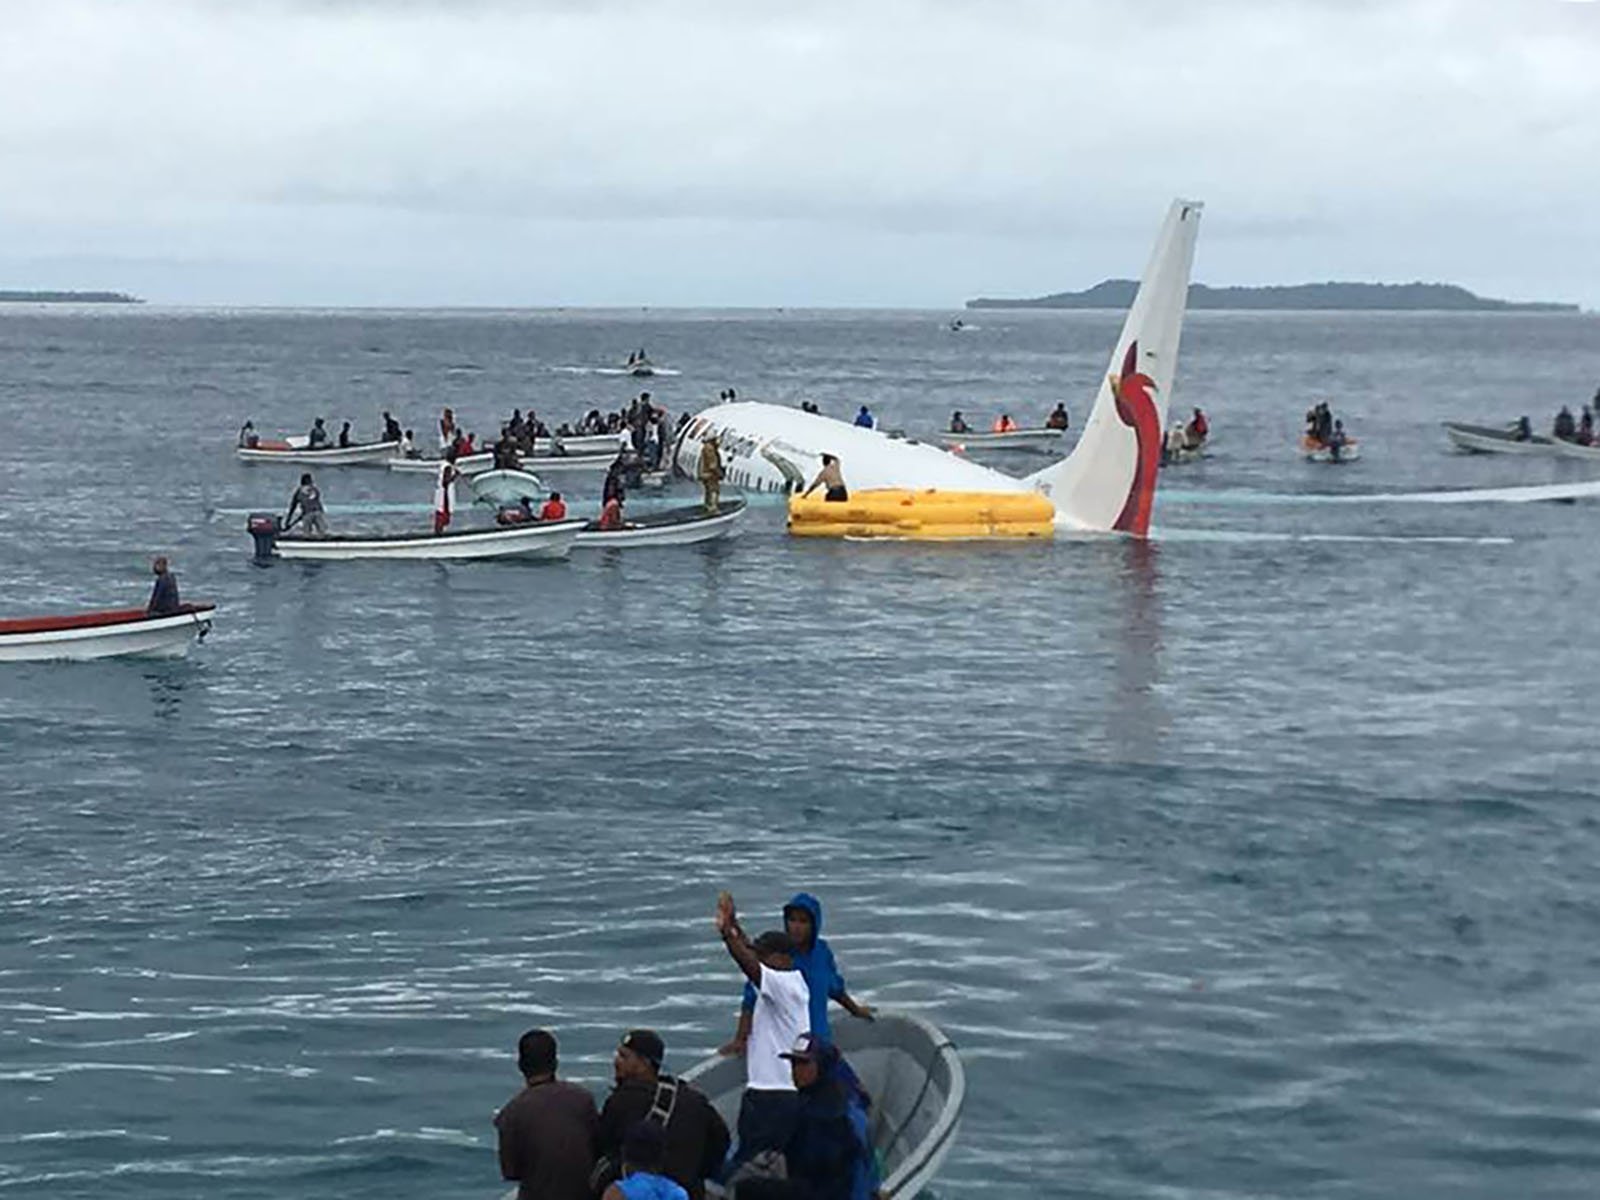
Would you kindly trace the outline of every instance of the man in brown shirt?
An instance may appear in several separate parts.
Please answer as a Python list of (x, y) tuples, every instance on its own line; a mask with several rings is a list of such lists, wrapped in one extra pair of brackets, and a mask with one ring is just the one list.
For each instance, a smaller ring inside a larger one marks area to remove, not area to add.
[(518, 1043), (518, 1063), (527, 1085), (500, 1110), (494, 1120), (498, 1133), (500, 1162), (503, 1178), (519, 1182), (518, 1200), (589, 1200), (588, 1178), (597, 1154), (598, 1112), (586, 1088), (556, 1079), (557, 1043), (553, 1034), (538, 1028), (524, 1034)]

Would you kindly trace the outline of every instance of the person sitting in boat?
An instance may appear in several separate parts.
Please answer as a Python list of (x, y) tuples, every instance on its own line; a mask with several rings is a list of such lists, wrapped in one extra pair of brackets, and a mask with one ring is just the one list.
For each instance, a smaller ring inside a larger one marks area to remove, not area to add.
[(259, 445), (260, 438), (253, 425), (253, 421), (247, 420), (241, 428), (238, 437), (238, 446), (242, 448), (254, 448)]
[(1001, 413), (992, 424), (992, 432), (999, 433), (1008, 433), (1017, 431), (1018, 427), (1014, 419), (1007, 413)]
[(152, 572), (155, 578), (151, 595), (147, 607), (147, 614), (153, 616), (173, 615), (182, 611), (177, 578), (170, 570), (167, 556), (157, 556), (152, 563)]
[(439, 446), (441, 455), (456, 443), (457, 432), (453, 410), (447, 406), (442, 412), (439, 422)]
[(538, 516), (539, 521), (556, 521), (565, 520), (567, 516), (567, 507), (559, 491), (552, 491), (540, 509)]
[(632, 367), (637, 360), (636, 353), (631, 351), (627, 359), (626, 365)]
[(1058, 402), (1054, 409), (1048, 414), (1045, 423), (1045, 429), (1064, 430), (1069, 429), (1069, 416), (1064, 403)]
[(383, 434), (380, 440), (384, 442), (400, 442), (403, 436), (400, 424), (388, 411), (382, 413), (384, 426)]
[(337, 443), (340, 448), (348, 448), (352, 445), (351, 436), (351, 422), (345, 421), (342, 425), (341, 430), (339, 434)]
[(599, 531), (615, 531), (632, 527), (624, 518), (623, 511), (625, 499), (620, 492), (605, 501), (597, 525)]
[(408, 459), (418, 459), (422, 456), (420, 449), (416, 446), (414, 438), (414, 431), (406, 429), (400, 440), (399, 452), (402, 457)]
[(821, 468), (815, 478), (802, 494), (803, 499), (820, 486), (825, 488), (824, 497), (826, 501), (843, 502), (848, 500), (849, 494), (842, 475), (839, 460), (831, 454), (823, 453), (821, 457)]
[(1562, 406), (1555, 418), (1553, 425), (1553, 436), (1562, 440), (1570, 440), (1574, 437), (1576, 430), (1576, 424), (1570, 411), (1566, 406)]
[(302, 473), (299, 486), (293, 494), (283, 524), (284, 531), (294, 528), (297, 519), (304, 524), (306, 535), (316, 537), (325, 536), (328, 531), (319, 488), (315, 485), (311, 473)]
[(308, 435), (308, 449), (324, 449), (329, 447), (331, 443), (330, 436), (325, 428), (324, 419), (320, 417), (314, 419), (314, 423)]
[(797, 1100), (792, 1132), (783, 1148), (786, 1179), (772, 1183), (751, 1181), (738, 1186), (740, 1200), (772, 1200), (780, 1196), (798, 1200), (867, 1200), (877, 1191), (878, 1181), (865, 1102), (841, 1074), (841, 1060), (837, 1047), (814, 1032), (803, 1033), (781, 1057), (788, 1062)]
[(597, 1187), (615, 1164), (621, 1164), (626, 1179), (628, 1166), (645, 1167), (632, 1150), (633, 1131), (641, 1121), (662, 1135), (660, 1153), (653, 1169), (695, 1200), (703, 1200), (706, 1178), (719, 1171), (731, 1142), (725, 1122), (701, 1091), (689, 1084), (662, 1071), (666, 1046), (657, 1032), (647, 1029), (635, 1029), (625, 1032), (613, 1056), (614, 1088), (601, 1109), (598, 1142), (603, 1166), (597, 1162)]
[(971, 432), (971, 428), (965, 420), (963, 414), (960, 410), (956, 410), (951, 417), (949, 425), (949, 432), (956, 434), (966, 434)]
[(602, 491), (602, 502), (605, 503), (614, 498), (621, 499), (625, 498), (627, 466), (626, 452), (620, 451), (609, 467), (603, 482)]
[(866, 404), (862, 404), (853, 422), (855, 426), (870, 429), (875, 428), (876, 423), (875, 418)]
[(1196, 449), (1203, 445), (1209, 434), (1209, 423), (1203, 411), (1196, 406), (1193, 410), (1193, 416), (1184, 428), (1187, 445), (1188, 449)]
[(531, 499), (526, 495), (519, 497), (516, 506), (499, 506), (496, 511), (496, 523), (503, 526), (521, 525), (534, 522), (538, 519), (532, 508)]
[(1339, 460), (1345, 447), (1350, 442), (1344, 430), (1342, 420), (1335, 420), (1331, 431), (1325, 441), (1331, 458), (1335, 461)]
[(517, 445), (510, 433), (509, 426), (503, 428), (502, 435), (493, 448), (493, 469), (498, 470), (515, 470), (520, 468), (520, 457)]
[(1518, 420), (1515, 427), (1514, 440), (1522, 442), (1531, 441), (1533, 437), (1533, 432), (1530, 418), (1524, 414)]

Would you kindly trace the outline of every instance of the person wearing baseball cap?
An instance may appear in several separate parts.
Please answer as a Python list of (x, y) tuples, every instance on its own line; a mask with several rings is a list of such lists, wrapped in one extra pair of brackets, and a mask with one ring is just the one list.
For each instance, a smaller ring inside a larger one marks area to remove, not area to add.
[(751, 1022), (751, 1035), (745, 1051), (747, 1083), (741, 1101), (737, 1125), (739, 1143), (734, 1164), (741, 1164), (761, 1152), (783, 1150), (792, 1132), (798, 1101), (790, 1070), (782, 1055), (808, 1027), (810, 995), (804, 976), (792, 963), (793, 946), (788, 933), (768, 930), (751, 943), (739, 925), (732, 895), (725, 891), (717, 897), (716, 924), (728, 952), (757, 991), (757, 999)]
[(841, 1058), (836, 1046), (813, 1031), (801, 1034), (781, 1057), (789, 1063), (798, 1099), (794, 1125), (789, 1140), (783, 1148), (789, 1194), (815, 1200), (863, 1200), (876, 1190), (877, 1182), (865, 1109), (853, 1103), (851, 1090), (839, 1074)]
[(598, 1167), (591, 1183), (597, 1190), (616, 1175), (616, 1168), (629, 1159), (626, 1144), (630, 1130), (643, 1121), (663, 1131), (661, 1162), (654, 1169), (677, 1183), (694, 1200), (703, 1200), (705, 1180), (721, 1166), (731, 1141), (727, 1125), (701, 1091), (662, 1071), (666, 1048), (658, 1032), (648, 1029), (631, 1029), (622, 1036), (613, 1058), (615, 1086), (600, 1112), (599, 1149), (606, 1166)]

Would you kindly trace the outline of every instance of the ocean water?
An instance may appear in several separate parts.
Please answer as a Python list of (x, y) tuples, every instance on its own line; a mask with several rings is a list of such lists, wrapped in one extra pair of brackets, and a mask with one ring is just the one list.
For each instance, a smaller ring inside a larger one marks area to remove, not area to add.
[[(939, 1197), (1591, 1197), (1599, 1161), (1600, 798), (1593, 730), (1600, 643), (1588, 626), (1600, 594), (1595, 505), (1319, 504), (1304, 497), (1581, 480), (1592, 467), (1453, 455), (1437, 422), (1548, 417), (1600, 385), (1600, 321), (1588, 316), (1191, 314), (1175, 399), (1212, 415), (1215, 454), (1167, 473), (1150, 543), (1066, 539), (1049, 546), (815, 545), (786, 540), (780, 508), (754, 504), (743, 535), (727, 544), (530, 565), (252, 565), (240, 511), (284, 504), (296, 472), (233, 461), (238, 424), (301, 432), (314, 414), (370, 432), (385, 407), (422, 433), (446, 403), (485, 433), (515, 404), (560, 419), (649, 390), (676, 413), (722, 390), (849, 415), (864, 400), (891, 426), (931, 433), (958, 407), (985, 420), (1000, 406), (1035, 419), (1061, 398), (1080, 422), (1121, 320), (1115, 313), (975, 313), (961, 335), (921, 312), (250, 312), (10, 307), (0, 311), (0, 411), (6, 436), (0, 531), (6, 614), (143, 602), (151, 554), (170, 554), (187, 597), (221, 604), (213, 635), (184, 663), (7, 666), (0, 681), (0, 1197), (498, 1197), (490, 1114), (517, 1087), (513, 1043), (533, 1024), (557, 1030), (566, 1074), (603, 1092), (618, 1032), (645, 1023), (664, 1033), (671, 1067), (693, 1063), (731, 1031), (739, 983), (711, 928), (715, 891), (730, 887), (756, 927), (795, 889), (815, 890), (853, 992), (873, 1003), (927, 1014), (960, 1045), (970, 1087), (964, 1130), (936, 1188)], [(1293, 452), (1303, 410), (1326, 397), (1364, 444), (1359, 464), (1310, 466)], [(331, 469), (320, 480), (335, 506), (426, 504), (427, 479)], [(638, 382), (594, 371), (640, 346), (679, 374)], [(351, 512), (340, 525), (427, 519)]]

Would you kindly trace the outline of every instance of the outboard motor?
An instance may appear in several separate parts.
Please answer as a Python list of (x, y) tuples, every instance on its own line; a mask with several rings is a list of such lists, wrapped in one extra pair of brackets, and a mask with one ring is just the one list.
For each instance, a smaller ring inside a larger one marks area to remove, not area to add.
[(247, 520), (247, 529), (254, 540), (255, 548), (254, 559), (259, 565), (269, 562), (274, 558), (276, 538), (281, 531), (281, 519), (276, 513), (251, 513)]

